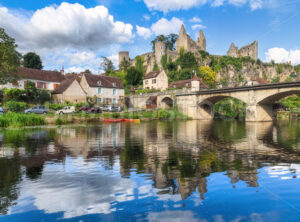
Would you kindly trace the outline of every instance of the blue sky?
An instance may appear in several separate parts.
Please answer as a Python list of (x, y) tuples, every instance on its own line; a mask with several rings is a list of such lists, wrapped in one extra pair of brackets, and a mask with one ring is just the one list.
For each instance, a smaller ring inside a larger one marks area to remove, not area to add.
[(207, 39), (207, 51), (212, 54), (225, 55), (232, 41), (240, 47), (256, 40), (259, 42), (259, 58), (264, 61), (274, 60), (278, 62), (285, 62), (290, 61), (295, 65), (300, 63), (300, 0), (172, 0), (92, 0), (88, 1), (28, 0), (0, 0), (0, 27), (4, 27), (9, 34), (16, 39), (19, 46), (19, 50), (23, 53), (34, 51), (41, 55), (45, 69), (60, 69), (63, 65), (67, 71), (82, 71), (88, 67), (97, 73), (102, 56), (107, 56), (117, 64), (117, 55), (119, 51), (124, 50), (130, 51), (131, 57), (147, 52), (151, 50), (150, 41), (158, 34), (178, 33), (182, 22), (186, 27), (187, 31), (195, 40), (201, 28), (203, 29)]

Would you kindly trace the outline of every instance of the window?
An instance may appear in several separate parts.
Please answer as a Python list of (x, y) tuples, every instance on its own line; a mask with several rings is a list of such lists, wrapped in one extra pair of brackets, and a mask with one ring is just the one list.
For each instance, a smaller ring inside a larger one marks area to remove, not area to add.
[(148, 80), (146, 80), (145, 82), (146, 86), (148, 84)]
[(97, 102), (98, 104), (102, 104), (103, 102), (103, 98), (97, 98)]
[(156, 79), (153, 79), (152, 82), (152, 84), (156, 84)]
[(46, 89), (46, 83), (41, 82), (37, 82), (37, 88), (42, 89), (42, 88)]
[(188, 85), (190, 84), (186, 83), (186, 87), (190, 86)]
[(113, 87), (116, 87), (116, 83), (114, 81), (112, 84)]
[(174, 83), (173, 88), (176, 88), (176, 85)]
[(54, 84), (54, 90), (60, 85), (58, 84)]
[(113, 89), (113, 95), (117, 95), (117, 89)]
[(113, 105), (114, 104), (116, 104), (116, 99), (114, 97), (112, 100)]
[(98, 88), (98, 92), (99, 96), (101, 94), (103, 94), (103, 89), (102, 88)]
[(102, 86), (102, 82), (100, 81), (97, 82), (98, 86)]

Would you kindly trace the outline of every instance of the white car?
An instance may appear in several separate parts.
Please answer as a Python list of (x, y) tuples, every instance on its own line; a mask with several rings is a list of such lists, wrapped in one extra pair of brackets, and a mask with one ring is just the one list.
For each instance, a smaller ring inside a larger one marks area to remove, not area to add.
[(61, 114), (59, 115), (66, 114), (71, 114), (76, 112), (75, 107), (73, 106), (66, 106), (68, 107), (64, 107), (63, 109), (56, 111), (56, 114)]

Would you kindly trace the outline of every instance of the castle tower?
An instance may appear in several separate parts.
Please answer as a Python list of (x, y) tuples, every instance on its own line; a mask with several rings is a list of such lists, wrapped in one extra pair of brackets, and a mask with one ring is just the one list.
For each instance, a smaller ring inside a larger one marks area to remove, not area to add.
[(167, 52), (166, 48), (166, 44), (164, 42), (158, 41), (159, 42), (155, 42), (155, 58), (156, 62), (160, 68), (162, 68), (161, 59), (164, 54), (165, 56)]
[(119, 67), (120, 65), (124, 60), (129, 61), (130, 61), (129, 52), (127, 51), (123, 51), (119, 52)]
[(201, 29), (199, 35), (199, 36), (197, 40), (197, 45), (199, 46), (200, 50), (206, 51), (206, 39), (203, 31)]
[(182, 24), (180, 32), (178, 38), (176, 42), (176, 48), (177, 52), (180, 52), (180, 49), (183, 48), (188, 51), (189, 51), (189, 43), (190, 37), (187, 35), (186, 30), (184, 25)]
[(239, 55), (239, 51), (238, 47), (236, 47), (234, 43), (232, 43), (228, 51), (227, 50), (227, 55), (233, 57), (238, 57)]

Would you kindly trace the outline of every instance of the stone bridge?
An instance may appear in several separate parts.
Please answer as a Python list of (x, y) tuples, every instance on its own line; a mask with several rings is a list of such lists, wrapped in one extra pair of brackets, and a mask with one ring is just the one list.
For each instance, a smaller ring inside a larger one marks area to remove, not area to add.
[(184, 90), (164, 92), (153, 94), (134, 96), (128, 97), (132, 107), (141, 108), (147, 108), (147, 103), (152, 102), (157, 105), (151, 108), (165, 108), (172, 107), (176, 104), (180, 112), (193, 118), (194, 119), (205, 120), (214, 119), (214, 104), (219, 101), (225, 98), (235, 98), (243, 102), (247, 105), (246, 112), (246, 121), (254, 122), (257, 121), (272, 121), (274, 117), (273, 106), (276, 101), (288, 96), (300, 93), (300, 82), (291, 82), (287, 83), (280, 83), (261, 85), (219, 89), (207, 90), (201, 90), (196, 92), (192, 92), (189, 90)]

